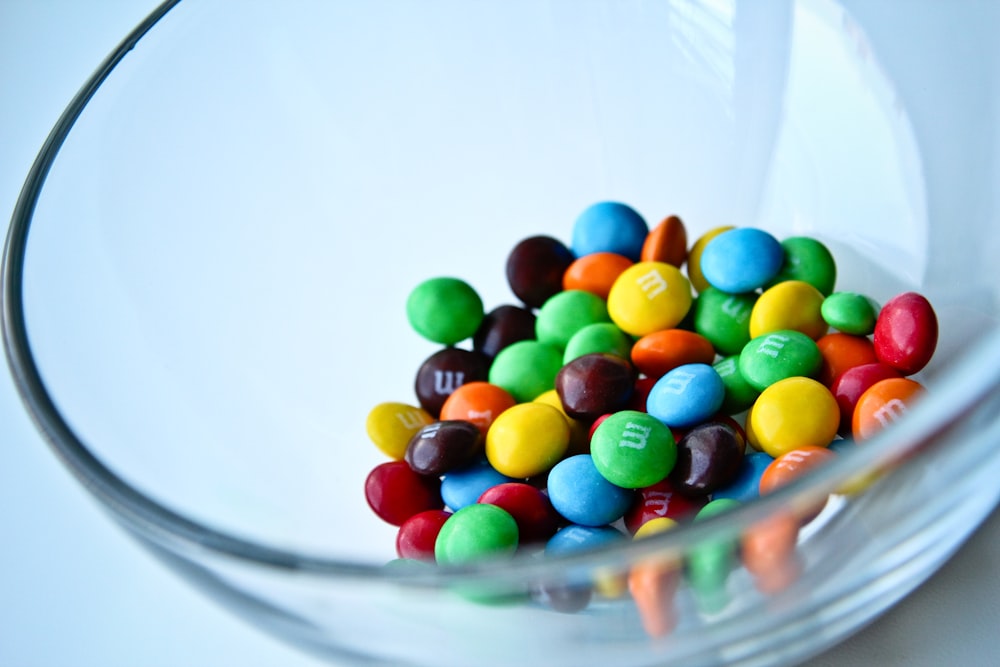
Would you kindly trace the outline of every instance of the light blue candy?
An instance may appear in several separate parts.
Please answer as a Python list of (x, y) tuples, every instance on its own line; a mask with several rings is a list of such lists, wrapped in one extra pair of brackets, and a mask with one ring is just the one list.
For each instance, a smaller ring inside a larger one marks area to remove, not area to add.
[(725, 385), (715, 368), (706, 364), (697, 363), (683, 365), (673, 369), (664, 375), (654, 384), (647, 397), (646, 411), (671, 428), (685, 428), (702, 423), (719, 411), (725, 398)]
[(763, 230), (747, 227), (726, 231), (712, 238), (706, 245), (701, 256), (701, 270), (705, 280), (715, 288), (728, 293), (741, 293), (750, 292), (765, 285), (781, 270), (784, 258), (784, 249), (776, 238)]
[(504, 475), (493, 468), (484, 457), (465, 467), (450, 471), (443, 477), (440, 489), (442, 498), (446, 506), (456, 511), (468, 505), (476, 503), (483, 492), (499, 484), (514, 481), (519, 481)]
[(610, 252), (617, 253), (635, 261), (639, 260), (642, 248), (649, 231), (647, 223), (638, 212), (624, 204), (616, 202), (600, 202), (590, 206), (580, 214), (574, 224), (571, 243), (571, 249), (576, 257), (599, 252)]
[(609, 524), (621, 518), (629, 508), (633, 498), (633, 492), (615, 485), (605, 479), (598, 471), (589, 454), (579, 454), (564, 459), (555, 465), (548, 474), (547, 489), (551, 503), (558, 513), (570, 522), (586, 526), (600, 526)]
[(747, 503), (759, 497), (759, 483), (764, 471), (774, 458), (763, 452), (752, 452), (745, 457), (742, 463), (740, 471), (735, 480), (725, 487), (717, 490), (712, 495), (712, 499), (730, 499), (743, 503)]
[(555, 555), (578, 552), (616, 543), (625, 540), (625, 535), (611, 526), (584, 526), (576, 524), (570, 524), (560, 530), (547, 541), (545, 548), (546, 555)]

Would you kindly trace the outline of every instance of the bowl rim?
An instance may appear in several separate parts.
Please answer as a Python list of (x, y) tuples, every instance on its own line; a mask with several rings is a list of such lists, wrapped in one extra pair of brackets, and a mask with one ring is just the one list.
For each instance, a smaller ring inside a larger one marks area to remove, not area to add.
[(200, 551), (246, 563), (325, 576), (417, 582), (436, 586), (466, 579), (522, 579), (526, 576), (547, 576), (563, 571), (568, 564), (589, 567), (623, 565), (654, 554), (682, 553), (686, 546), (723, 534), (734, 535), (786, 506), (805, 507), (823, 498), (857, 475), (887, 467), (927, 445), (933, 446), (936, 434), (947, 428), (953, 417), (975, 409), (1000, 389), (1000, 374), (983, 373), (983, 368), (1000, 368), (1000, 328), (989, 333), (936, 380), (935, 391), (893, 428), (767, 496), (702, 521), (688, 523), (646, 539), (538, 559), (522, 558), (429, 568), (388, 568), (376, 563), (348, 561), (278, 548), (219, 530), (174, 511), (140, 492), (99, 460), (62, 417), (39, 373), (27, 333), (23, 295), (23, 271), (31, 221), (48, 173), (60, 149), (87, 104), (126, 55), (181, 0), (164, 0), (117, 45), (76, 93), (54, 125), (31, 166), (13, 211), (0, 266), (0, 323), (7, 362), (18, 393), (37, 430), (79, 481), (136, 535), (177, 553)]

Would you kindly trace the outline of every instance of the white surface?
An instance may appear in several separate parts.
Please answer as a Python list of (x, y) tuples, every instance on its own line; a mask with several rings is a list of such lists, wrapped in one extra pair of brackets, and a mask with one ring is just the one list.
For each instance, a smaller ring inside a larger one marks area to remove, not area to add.
[[(225, 665), (303, 667), (320, 663), (244, 624), (166, 571), (120, 531), (77, 485), (39, 438), (24, 413), (7, 373), (0, 374), (0, 418), (4, 463), (0, 468), (0, 602), (0, 667)], [(0, 201), (6, 223), (31, 162), (63, 107), (100, 61), (156, 3), (150, 0), (102, 0), (96, 4), (67, 0), (0, 0)], [(810, 663), (816, 667), (868, 664), (891, 665), (993, 664), (1000, 645), (1000, 585), (994, 563), (1000, 562), (1000, 513), (937, 575), (891, 612), (844, 645)]]

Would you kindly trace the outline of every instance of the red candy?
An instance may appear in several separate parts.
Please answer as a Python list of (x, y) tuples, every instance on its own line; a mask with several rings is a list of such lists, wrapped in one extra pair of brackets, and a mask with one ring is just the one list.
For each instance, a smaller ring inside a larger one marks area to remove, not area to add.
[(643, 524), (652, 519), (665, 517), (678, 521), (692, 518), (707, 502), (707, 497), (696, 498), (686, 497), (677, 491), (675, 486), (668, 478), (658, 483), (639, 490), (633, 503), (624, 516), (624, 523), (629, 532), (633, 535)]
[(901, 373), (895, 369), (882, 363), (877, 362), (853, 367), (843, 372), (836, 378), (831, 386), (831, 391), (840, 409), (840, 427), (839, 432), (843, 434), (850, 433), (852, 429), (852, 417), (857, 403), (861, 396), (869, 387), (882, 380), (902, 377)]
[(876, 354), (880, 361), (898, 370), (904, 375), (911, 375), (918, 372), (928, 363), (936, 347), (938, 335), (938, 324), (935, 312), (927, 299), (921, 295), (913, 292), (907, 292), (899, 295), (889, 300), (882, 308), (876, 321), (873, 340)]
[(396, 544), (396, 552), (399, 557), (422, 560), (434, 560), (434, 548), (436, 539), (441, 527), (452, 514), (444, 510), (426, 510), (412, 516), (402, 523), (397, 533)]
[(479, 503), (491, 504), (507, 511), (514, 518), (519, 530), (519, 544), (526, 545), (543, 543), (556, 533), (560, 519), (548, 498), (541, 490), (527, 483), (509, 482), (494, 486), (485, 491), (478, 500)]
[(421, 475), (413, 471), (405, 461), (390, 461), (376, 466), (369, 474), (365, 482), (365, 494), (368, 504), (377, 515), (386, 522), (399, 527), (413, 515), (427, 510), (443, 509), (444, 505), (440, 492), (440, 479), (436, 477)]

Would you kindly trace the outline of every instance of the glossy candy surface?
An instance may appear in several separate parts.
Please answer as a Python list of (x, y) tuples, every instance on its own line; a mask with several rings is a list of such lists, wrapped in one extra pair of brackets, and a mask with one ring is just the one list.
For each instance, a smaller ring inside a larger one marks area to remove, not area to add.
[(828, 326), (821, 313), (824, 298), (821, 292), (807, 282), (790, 280), (778, 283), (764, 291), (754, 304), (749, 321), (749, 333), (752, 339), (771, 332), (782, 330), (792, 330), (799, 331), (816, 340), (827, 332)]
[(366, 431), (369, 438), (382, 453), (394, 460), (402, 460), (411, 437), (420, 429), (433, 421), (433, 417), (424, 409), (404, 403), (396, 402), (385, 402), (374, 406), (366, 418)]
[(498, 472), (484, 456), (466, 466), (449, 471), (440, 482), (440, 495), (446, 506), (454, 511), (471, 504), (476, 503), (483, 493), (491, 487), (508, 482), (519, 481)]
[(611, 252), (622, 255), (633, 261), (638, 261), (649, 230), (647, 224), (640, 214), (628, 205), (619, 202), (607, 201), (593, 204), (580, 213), (573, 225), (571, 248), (577, 258), (596, 252)]
[(632, 492), (611, 483), (599, 473), (590, 455), (581, 454), (565, 458), (554, 466), (548, 475), (548, 492), (551, 503), (560, 515), (570, 522), (581, 525), (595, 527), (610, 524), (622, 517), (632, 503)]
[(580, 290), (561, 291), (548, 299), (538, 311), (536, 321), (536, 339), (541, 342), (550, 344), (563, 349), (575, 333), (590, 324), (610, 321), (605, 301), (592, 293)]
[(462, 420), (441, 420), (425, 426), (415, 433), (408, 444), (404, 459), (415, 472), (424, 475), (440, 476), (456, 468), (462, 467), (481, 455), (483, 451), (483, 435), (479, 428), (471, 422)]
[(508, 256), (506, 266), (506, 277), (512, 293), (528, 307), (537, 308), (562, 289), (562, 279), (563, 275), (574, 259), (573, 253), (559, 240), (549, 236), (540, 235), (524, 239), (516, 244)]
[(689, 497), (680, 493), (669, 477), (659, 482), (638, 490), (634, 500), (624, 516), (624, 524), (631, 534), (636, 533), (643, 524), (654, 519), (667, 518), (677, 521), (682, 521), (692, 518), (708, 501), (708, 497)]
[(734, 229), (734, 226), (720, 226), (709, 230), (699, 237), (690, 248), (686, 262), (687, 268), (687, 274), (693, 288), (700, 293), (710, 286), (703, 274), (701, 266), (701, 258), (705, 248), (710, 241), (724, 232)]
[(739, 368), (739, 355), (733, 355), (716, 362), (713, 366), (723, 382), (724, 388), (724, 399), (720, 410), (727, 414), (737, 414), (749, 408), (759, 395), (759, 391), (747, 382)]
[(734, 481), (739, 473), (744, 459), (745, 444), (741, 435), (728, 425), (720, 422), (709, 422), (694, 427), (685, 434), (677, 444), (676, 464), (670, 474), (670, 479), (673, 485), (680, 493), (691, 496), (706, 496)]
[(677, 449), (671, 430), (653, 416), (643, 412), (623, 410), (609, 416), (595, 429), (590, 445), (592, 460), (599, 473), (607, 480), (620, 487), (633, 489), (650, 486), (661, 481), (673, 470), (677, 457)]
[(706, 281), (721, 291), (729, 293), (745, 293), (763, 287), (780, 271), (784, 257), (784, 252), (778, 240), (768, 232), (756, 228), (744, 227), (725, 231), (709, 241), (702, 252), (700, 260), (701, 271)]
[(414, 387), (420, 406), (434, 417), (438, 417), (445, 401), (455, 389), (468, 382), (487, 380), (490, 368), (488, 359), (479, 353), (459, 348), (446, 348), (433, 354), (422, 363), (417, 372)]
[(686, 428), (704, 421), (717, 412), (721, 406), (725, 397), (725, 385), (713, 367), (706, 364), (687, 364), (674, 369), (660, 378), (652, 388), (647, 399), (647, 411), (668, 426), (672, 428)]
[(530, 402), (511, 407), (496, 418), (487, 433), (485, 449), (487, 458), (492, 466), (500, 473), (513, 478), (527, 478), (545, 472), (564, 456), (570, 442), (570, 428), (564, 416), (555, 408), (544, 403)]
[(611, 252), (598, 252), (585, 255), (578, 258), (568, 267), (563, 276), (563, 290), (583, 290), (594, 294), (602, 299), (606, 299), (611, 287), (620, 274), (632, 265), (633, 261), (622, 255)]
[(828, 247), (816, 238), (799, 236), (787, 238), (781, 241), (784, 257), (780, 270), (770, 283), (772, 285), (782, 281), (793, 280), (803, 281), (810, 284), (824, 295), (831, 294), (835, 285), (837, 274), (836, 262)]
[(708, 340), (720, 355), (738, 354), (750, 339), (750, 317), (758, 297), (756, 293), (729, 294), (710, 286), (700, 292), (694, 307), (694, 329)]
[(698, 333), (681, 329), (665, 329), (645, 335), (635, 342), (631, 349), (631, 360), (639, 372), (649, 377), (658, 378), (681, 365), (696, 363), (711, 364), (715, 358), (715, 349), (710, 341)]
[(876, 353), (879, 360), (895, 368), (905, 375), (911, 375), (920, 371), (928, 363), (936, 348), (938, 336), (938, 323), (936, 314), (928, 300), (920, 294), (909, 292), (892, 298), (883, 306), (876, 321), (873, 338)]
[(406, 312), (409, 323), (416, 332), (428, 340), (445, 345), (451, 345), (471, 337), (481, 324), (484, 314), (483, 302), (478, 293), (467, 282), (451, 277), (440, 277), (426, 280), (413, 289), (409, 295), (406, 304)]
[(532, 311), (522, 307), (509, 304), (505, 304), (495, 308), (485, 315), (479, 327), (473, 337), (473, 349), (492, 360), (501, 350), (515, 342), (533, 339), (535, 335), (535, 324), (536, 316)]
[(753, 339), (745, 346), (739, 357), (739, 369), (742, 376), (750, 386), (759, 391), (782, 379), (798, 376), (814, 377), (818, 374), (822, 363), (822, 356), (814, 340), (804, 333), (790, 330), (782, 330), (768, 333)]
[(608, 353), (629, 359), (633, 343), (632, 339), (623, 332), (615, 325), (609, 322), (600, 322), (585, 326), (574, 334), (565, 347), (563, 362), (565, 364), (583, 355), (593, 353)]
[(504, 509), (515, 519), (519, 533), (519, 544), (523, 546), (545, 542), (555, 533), (559, 525), (560, 518), (546, 495), (539, 489), (527, 483), (509, 482), (494, 486), (484, 492), (478, 499), (479, 503), (492, 504)]
[(775, 383), (764, 390), (750, 410), (747, 420), (749, 426), (748, 435), (756, 448), (776, 458), (791, 450), (809, 446), (827, 447), (836, 436), (840, 423), (840, 413), (836, 400), (828, 389), (816, 380), (803, 377), (791, 377)]
[(822, 358), (821, 366), (818, 372), (817, 379), (826, 386), (830, 387), (838, 376), (851, 368), (877, 362), (877, 358), (873, 344), (867, 336), (854, 335), (838, 332), (833, 332), (825, 335), (816, 341), (817, 346)]
[(617, 355), (600, 353), (593, 353), (576, 358), (561, 368), (555, 379), (555, 387), (567, 415), (575, 419), (593, 420), (604, 414), (616, 411), (624, 407), (633, 393), (636, 376), (635, 369), (629, 361)]
[(509, 513), (497, 506), (488, 504), (473, 504), (462, 508), (449, 517), (439, 531), (435, 545), (435, 558), (438, 563), (446, 565), (466, 563), (490, 557), (511, 556), (517, 548), (519, 539), (516, 521)]
[(440, 413), (440, 420), (462, 420), (473, 423), (484, 435), (497, 416), (517, 403), (511, 394), (502, 388), (487, 382), (476, 381), (463, 384), (450, 394), (442, 406)]
[(821, 307), (821, 314), (829, 326), (843, 333), (865, 336), (873, 333), (879, 309), (871, 299), (861, 294), (854, 292), (835, 292), (826, 297)]
[(640, 255), (640, 261), (653, 261), (664, 262), (680, 268), (687, 258), (688, 251), (687, 244), (687, 233), (683, 221), (678, 216), (670, 215), (652, 228), (644, 241)]
[(450, 517), (451, 513), (444, 510), (426, 510), (410, 517), (401, 524), (396, 539), (396, 553), (401, 558), (408, 558), (427, 561), (434, 560), (434, 549), (436, 540), (441, 528), (446, 520)]
[(712, 494), (713, 499), (720, 498), (727, 498), (744, 503), (749, 502), (759, 497), (759, 483), (764, 471), (775, 458), (762, 451), (752, 451), (744, 456), (737, 475), (729, 484), (715, 490)]
[(779, 456), (766, 468), (761, 477), (759, 491), (761, 495), (766, 495), (813, 469), (823, 465), (832, 460), (837, 455), (825, 447), (809, 446), (802, 446)]
[(852, 421), (856, 405), (861, 396), (869, 387), (882, 380), (903, 377), (899, 371), (881, 362), (876, 362), (855, 367), (845, 371), (835, 379), (831, 386), (831, 391), (838, 403), (841, 415), (841, 433), (849, 433), (852, 428)]
[(925, 392), (923, 385), (909, 378), (904, 377), (880, 380), (872, 385), (859, 397), (852, 416), (852, 433), (856, 441), (868, 439), (903, 417), (921, 397)]
[(546, 555), (558, 555), (577, 552), (600, 547), (625, 541), (626, 536), (614, 528), (606, 525), (594, 526), (587, 526), (576, 524), (570, 524), (560, 529), (546, 544), (545, 551)]
[(501, 387), (510, 393), (519, 403), (533, 400), (538, 395), (553, 388), (556, 375), (562, 366), (563, 352), (557, 347), (534, 340), (525, 340), (514, 343), (500, 351), (489, 368), (487, 378), (490, 383)]
[(444, 505), (441, 495), (441, 482), (437, 477), (421, 475), (413, 471), (405, 461), (391, 461), (380, 464), (370, 471), (365, 481), (364, 488), (366, 500), (375, 514), (388, 523), (399, 526), (407, 519), (416, 514), (427, 510), (442, 509)]
[(687, 315), (692, 303), (691, 287), (688, 280), (679, 269), (670, 264), (659, 262), (638, 262), (621, 274), (612, 287), (607, 300), (607, 309), (612, 321), (625, 332), (634, 336), (643, 336), (658, 330), (676, 327)]

